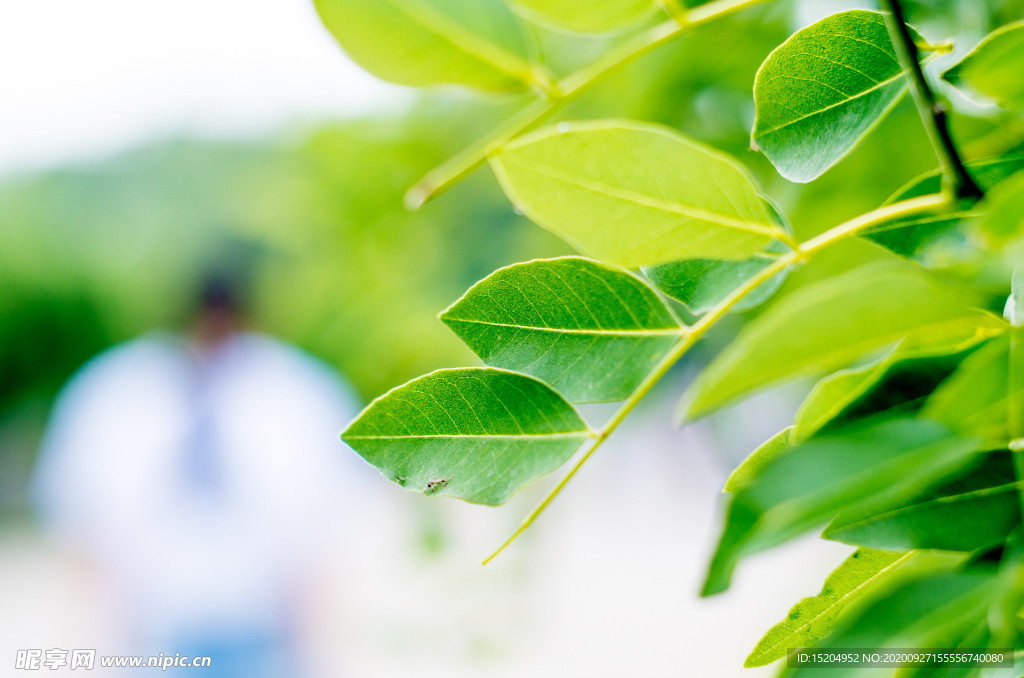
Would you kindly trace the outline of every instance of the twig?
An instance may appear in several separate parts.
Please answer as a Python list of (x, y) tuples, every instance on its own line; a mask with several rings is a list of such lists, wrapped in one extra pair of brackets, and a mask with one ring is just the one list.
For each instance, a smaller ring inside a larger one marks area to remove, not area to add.
[(662, 360), (621, 406), (614, 416), (598, 431), (591, 446), (549, 494), (523, 521), (519, 527), (503, 545), (483, 561), (484, 566), (490, 562), (530, 526), (554, 500), (593, 454), (610, 436), (657, 383), (702, 336), (735, 305), (760, 285), (789, 266), (801, 261), (807, 261), (815, 253), (837, 242), (859, 234), (878, 224), (897, 217), (909, 216), (951, 205), (948, 194), (941, 193), (919, 197), (879, 208), (835, 227), (800, 245), (791, 252), (780, 257), (736, 289), (693, 325), (685, 335)]
[(902, 68), (908, 77), (913, 98), (943, 170), (947, 186), (954, 196), (960, 199), (978, 200), (984, 196), (984, 192), (970, 176), (956, 148), (949, 130), (946, 106), (937, 99), (925, 76), (919, 60), (919, 51), (908, 26), (899, 0), (879, 0), (882, 8), (886, 10), (885, 14), (888, 31)]
[(490, 135), (480, 140), (431, 171), (406, 192), (405, 206), (412, 211), (446, 190), (480, 166), (488, 155), (515, 137), (536, 127), (608, 76), (655, 48), (678, 37), (703, 24), (767, 0), (716, 0), (689, 10), (661, 23), (618, 46), (599, 60), (551, 85), (547, 99), (533, 101)]

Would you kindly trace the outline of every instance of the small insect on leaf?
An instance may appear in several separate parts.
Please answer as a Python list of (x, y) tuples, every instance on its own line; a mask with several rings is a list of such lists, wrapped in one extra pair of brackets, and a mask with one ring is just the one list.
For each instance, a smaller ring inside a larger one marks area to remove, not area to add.
[(428, 496), (432, 496), (438, 493), (442, 489), (447, 486), (450, 478), (442, 478), (428, 482), (424, 491)]

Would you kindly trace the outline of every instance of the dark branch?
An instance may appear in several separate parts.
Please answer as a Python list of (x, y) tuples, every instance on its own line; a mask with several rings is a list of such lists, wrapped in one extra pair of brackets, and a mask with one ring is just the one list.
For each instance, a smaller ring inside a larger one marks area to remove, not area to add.
[(901, 65), (910, 82), (910, 88), (921, 117), (944, 172), (946, 181), (956, 197), (962, 199), (980, 199), (985, 194), (970, 176), (956, 148), (949, 131), (946, 107), (936, 97), (926, 78), (920, 63), (919, 52), (903, 13), (899, 0), (878, 0), (885, 13), (888, 30)]

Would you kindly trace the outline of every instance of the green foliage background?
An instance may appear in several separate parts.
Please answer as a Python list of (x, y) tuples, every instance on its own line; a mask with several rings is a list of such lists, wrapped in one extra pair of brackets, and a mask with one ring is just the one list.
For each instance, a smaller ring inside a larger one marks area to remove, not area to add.
[[(5, 177), (0, 189), (0, 418), (7, 422), (0, 454), (5, 497), (18, 497), (37, 433), (52, 394), (84, 360), (103, 348), (154, 328), (185, 323), (205, 263), (227, 252), (258, 262), (252, 324), (299, 344), (342, 369), (365, 400), (432, 368), (470, 363), (471, 355), (436, 319), (436, 313), (493, 270), (519, 260), (570, 253), (568, 246), (514, 214), (489, 172), (480, 172), (416, 213), (401, 207), (402, 192), (425, 172), (482, 134), (520, 104), (515, 98), (474, 99), (443, 91), (426, 93), (410, 111), (304, 130), (267, 143), (230, 144), (175, 140), (132, 151), (104, 161), (35, 175)], [(718, 22), (642, 58), (568, 107), (560, 118), (626, 117), (666, 124), (726, 151), (745, 163), (790, 216), (796, 237), (803, 239), (876, 205), (908, 179), (933, 166), (931, 153), (910, 102), (905, 99), (863, 146), (813, 184), (797, 186), (780, 179), (764, 156), (749, 150), (753, 77), (761, 62), (793, 30), (792, 6), (782, 2)], [(940, 10), (925, 2), (928, 17), (954, 18), (953, 29), (977, 36), (1021, 12), (1021, 0), (991, 0), (985, 3), (946, 0)], [(566, 73), (622, 38), (577, 37), (541, 30), (538, 36), (553, 72)], [(798, 271), (786, 284), (788, 289), (884, 254), (864, 242), (850, 241), (823, 254), (818, 265)], [(980, 138), (1003, 121), (954, 120), (959, 136)]]

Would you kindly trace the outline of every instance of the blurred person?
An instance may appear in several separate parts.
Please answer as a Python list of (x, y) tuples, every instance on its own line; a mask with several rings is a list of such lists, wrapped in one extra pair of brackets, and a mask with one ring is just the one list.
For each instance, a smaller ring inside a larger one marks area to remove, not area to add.
[(352, 496), (355, 455), (344, 448), (337, 434), (358, 411), (350, 390), (328, 367), (277, 340), (241, 330), (242, 302), (237, 278), (215, 274), (205, 284), (200, 312), (190, 337), (155, 332), (94, 357), (65, 387), (55, 407), (35, 475), (35, 498), (44, 528), (57, 540), (97, 565), (122, 599), (133, 653), (213, 657), (203, 675), (255, 678), (299, 675), (294, 648), (298, 591), (314, 566), (342, 494)]

